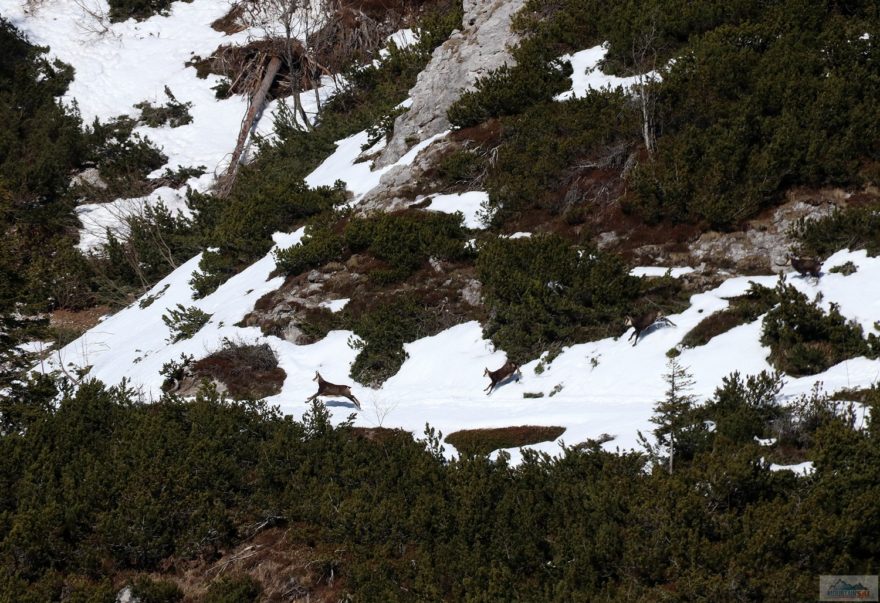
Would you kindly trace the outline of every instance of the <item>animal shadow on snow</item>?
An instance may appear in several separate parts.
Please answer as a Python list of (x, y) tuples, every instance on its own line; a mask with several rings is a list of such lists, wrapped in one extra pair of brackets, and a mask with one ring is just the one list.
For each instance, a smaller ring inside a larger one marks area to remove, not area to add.
[(644, 338), (652, 333), (656, 330), (662, 328), (671, 328), (674, 326), (661, 321), (663, 320), (659, 320), (646, 328), (640, 333), (638, 341), (640, 342), (644, 340)]
[(324, 406), (329, 407), (344, 407), (357, 409), (356, 405), (352, 402), (344, 399), (340, 399), (336, 400), (327, 400), (324, 404)]
[(511, 375), (500, 381), (490, 390), (490, 393), (494, 393), (496, 391), (500, 388), (514, 381), (520, 382), (522, 376), (518, 373), (514, 373), (516, 374)]

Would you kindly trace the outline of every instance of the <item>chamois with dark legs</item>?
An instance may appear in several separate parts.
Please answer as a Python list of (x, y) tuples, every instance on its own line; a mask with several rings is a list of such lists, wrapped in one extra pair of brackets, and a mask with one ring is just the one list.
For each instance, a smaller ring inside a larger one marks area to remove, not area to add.
[(313, 381), (318, 382), (318, 391), (312, 396), (307, 399), (308, 403), (320, 396), (342, 396), (354, 403), (358, 410), (361, 410), (361, 406), (358, 400), (351, 392), (350, 386), (331, 383), (323, 379), (319, 372), (316, 371)]
[(672, 321), (667, 318), (658, 310), (653, 310), (645, 314), (634, 317), (630, 316), (626, 316), (626, 326), (630, 326), (634, 329), (628, 340), (635, 338), (632, 346), (636, 346), (643, 331), (647, 330), (656, 323), (660, 322), (672, 326), (676, 326)]
[(811, 276), (817, 280), (820, 278), (822, 263), (817, 259), (796, 257), (789, 254), (787, 257), (793, 268), (802, 276)]
[(485, 367), (484, 376), (488, 376), (491, 381), (490, 385), (483, 391), (487, 391), (487, 395), (490, 395), (496, 386), (513, 375), (519, 373), (520, 366), (510, 360), (499, 369), (492, 371)]

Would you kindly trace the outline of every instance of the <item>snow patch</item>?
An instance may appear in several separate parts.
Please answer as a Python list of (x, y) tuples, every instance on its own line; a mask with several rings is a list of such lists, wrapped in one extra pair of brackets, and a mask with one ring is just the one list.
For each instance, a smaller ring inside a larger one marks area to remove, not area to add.
[(769, 470), (774, 472), (783, 471), (791, 471), (797, 475), (802, 476), (806, 476), (811, 475), (814, 471), (814, 467), (812, 461), (806, 461), (798, 464), (788, 465), (770, 464)]
[(479, 216), (480, 210), (484, 203), (488, 203), (488, 193), (480, 191), (472, 191), (464, 193), (433, 196), (427, 210), (448, 213), (460, 212), (465, 216), (464, 224), (466, 228), (473, 229), (484, 229), (485, 225)]
[(627, 77), (620, 77), (606, 74), (598, 67), (608, 52), (607, 44), (603, 44), (571, 54), (564, 54), (560, 59), (570, 61), (573, 69), (571, 77), (572, 83), (571, 89), (556, 96), (555, 100), (562, 101), (585, 97), (592, 90), (614, 89), (620, 87), (628, 90), (641, 81), (659, 80), (660, 76), (656, 72), (652, 71), (642, 75)]
[(641, 266), (639, 267), (634, 267), (630, 272), (631, 276), (642, 277), (661, 277), (666, 275), (668, 271), (673, 278), (678, 278), (684, 275), (694, 272), (695, 269), (690, 267), (674, 267), (672, 268), (656, 266)]
[(325, 308), (329, 309), (331, 312), (336, 313), (340, 311), (347, 305), (351, 298), (341, 298), (343, 299), (330, 300), (326, 300), (320, 303), (319, 306)]
[[(311, 187), (332, 186), (338, 181), (345, 183), (347, 189), (353, 193), (353, 198), (348, 205), (354, 205), (361, 201), (366, 193), (378, 186), (382, 176), (394, 167), (410, 165), (420, 151), (447, 135), (448, 131), (433, 136), (415, 146), (394, 164), (375, 170), (371, 162), (362, 160), (362, 149), (368, 142), (369, 137), (367, 131), (362, 131), (338, 142), (336, 151), (311, 173), (305, 178), (305, 182)], [(380, 142), (366, 150), (372, 152), (381, 150), (385, 143), (383, 138)]]

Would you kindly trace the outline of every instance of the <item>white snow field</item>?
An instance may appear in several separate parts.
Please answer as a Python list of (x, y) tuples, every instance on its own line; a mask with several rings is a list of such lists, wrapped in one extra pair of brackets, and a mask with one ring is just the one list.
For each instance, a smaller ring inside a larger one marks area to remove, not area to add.
[[(168, 102), (164, 92), (166, 84), (180, 103), (191, 102), (192, 123), (175, 128), (138, 126), (135, 132), (149, 139), (168, 157), (168, 162), (151, 175), (158, 176), (167, 168), (204, 166), (208, 173), (200, 178), (192, 178), (187, 184), (198, 190), (205, 190), (212, 184), (214, 174), (223, 172), (234, 148), (247, 107), (247, 99), (239, 94), (219, 101), (213, 88), (222, 78), (213, 74), (199, 80), (195, 68), (184, 64), (196, 56), (207, 57), (221, 44), (243, 43), (262, 34), (258, 29), (227, 35), (211, 28), (210, 24), (227, 13), (232, 5), (224, 0), (195, 0), (191, 3), (174, 2), (169, 16), (155, 16), (141, 22), (100, 23), (83, 9), (105, 14), (110, 8), (105, 0), (42, 0), (35, 11), (29, 11), (23, 0), (0, 0), (0, 13), (27, 36), (33, 43), (50, 47), (49, 55), (74, 66), (74, 79), (62, 101), (69, 104), (76, 103), (85, 124), (91, 124), (95, 118), (105, 121), (121, 115), (136, 117), (140, 114), (133, 104), (145, 101), (160, 105)], [(146, 197), (119, 200), (112, 203), (82, 205), (78, 210), (82, 223), (80, 248), (86, 252), (104, 242), (107, 226), (117, 233), (124, 232), (124, 216), (142, 211), (143, 205), (161, 200), (172, 210), (185, 209), (183, 193), (163, 187)], [(272, 136), (272, 112), (278, 109), (278, 101), (267, 104), (255, 131), (260, 135)], [(302, 99), (306, 113), (316, 114), (317, 102), (313, 94), (303, 94)], [(323, 99), (336, 90), (328, 77), (320, 90)], [(396, 39), (405, 43), (408, 36), (404, 33)], [(102, 27), (108, 28), (102, 35), (94, 32)]]
[[(724, 298), (746, 292), (750, 281), (773, 287), (776, 276), (731, 278), (715, 290), (693, 296), (688, 310), (670, 317), (678, 326), (653, 329), (634, 348), (622, 337), (569, 346), (537, 375), (538, 359), (522, 367), (522, 380), (504, 385), (487, 397), (483, 369), (499, 367), (507, 358), (482, 337), (481, 325), (473, 321), (405, 346), (409, 357), (397, 374), (376, 391), (355, 384), (353, 390), (364, 405), (360, 414), (345, 399), (326, 402), (336, 422), (354, 413), (356, 425), (400, 427), (421, 435), (427, 422), (447, 434), (458, 429), (533, 424), (566, 426), (561, 440), (571, 444), (606, 433), (615, 437), (605, 447), (627, 449), (637, 446), (637, 431), (650, 432), (653, 404), (663, 396), (668, 351), (705, 316), (728, 305)], [(77, 72), (65, 101), (76, 101), (86, 121), (136, 113), (132, 104), (145, 100), (162, 103), (166, 83), (181, 102), (192, 102), (193, 123), (177, 128), (138, 128), (169, 155), (169, 167), (206, 165), (209, 173), (190, 184), (204, 189), (233, 148), (247, 103), (240, 96), (218, 102), (211, 89), (217, 78), (200, 79), (183, 63), (194, 55), (207, 55), (221, 43), (246, 40), (247, 32), (228, 37), (210, 28), (210, 23), (228, 10), (227, 1), (213, 0), (174, 3), (170, 16), (113, 24), (103, 38), (89, 32), (89, 21), (74, 0), (45, 0), (35, 13), (27, 13), (21, 0), (0, 0), (0, 12), (39, 44), (49, 45), (53, 55), (73, 65)], [(316, 344), (301, 346), (236, 325), (253, 307), (258, 297), (281, 286), (282, 278), (268, 278), (275, 266), (271, 252), (203, 299), (194, 301), (188, 282), (201, 257), (194, 257), (160, 282), (140, 301), (111, 316), (54, 355), (52, 365), (91, 367), (90, 375), (114, 385), (124, 378), (154, 399), (160, 397), (161, 366), (185, 353), (201, 358), (220, 347), (224, 338), (266, 342), (275, 350), (287, 375), (282, 392), (269, 401), (297, 417), (306, 410), (305, 399), (317, 389), (311, 380), (316, 369), (332, 382), (346, 382), (356, 351), (349, 344), (351, 332), (335, 331)], [(826, 273), (818, 283), (790, 275), (789, 282), (812, 297), (821, 292), (824, 304), (838, 303), (843, 314), (856, 320), (870, 333), (880, 315), (880, 258), (869, 258), (864, 251), (841, 251), (825, 262), (826, 269), (851, 260), (859, 270), (850, 276)], [(731, 330), (697, 349), (683, 350), (679, 359), (696, 379), (695, 395), (709, 397), (724, 377), (736, 370), (747, 375), (770, 369), (759, 341), (761, 326), (760, 320)], [(336, 151), (306, 179), (312, 185), (330, 185), (342, 179), (358, 203), (388, 169), (372, 171), (368, 163), (358, 161), (366, 132), (338, 142)], [(828, 390), (872, 385), (880, 375), (880, 361), (857, 357), (814, 377), (787, 379), (782, 394), (788, 398), (809, 392), (817, 380)], [(172, 344), (161, 316), (178, 304), (199, 307), (213, 317), (192, 339)], [(571, 56), (575, 69), (571, 96), (581, 95), (591, 87), (631, 84), (592, 70), (605, 53), (600, 46)], [(434, 196), (428, 209), (463, 212), (469, 226), (480, 227), (477, 213), (486, 193)], [(80, 208), (86, 229), (84, 246), (94, 245), (121, 209), (113, 206)], [(147, 202), (161, 198), (173, 208), (182, 204), (178, 191), (159, 189)], [(291, 234), (277, 234), (274, 241), (282, 249), (298, 242), (303, 229)], [(666, 273), (667, 268), (641, 267), (633, 273), (646, 278)], [(445, 132), (411, 150), (398, 164), (410, 163), (417, 153)], [(558, 442), (549, 442), (532, 447), (549, 452), (558, 451)], [(327, 306), (337, 312), (348, 300), (333, 300)], [(270, 106), (259, 128), (268, 134)], [(105, 0), (87, 0), (95, 7), (106, 10)], [(691, 270), (683, 266), (671, 272), (676, 277)], [(542, 398), (523, 398), (524, 393), (544, 393)], [(136, 206), (145, 199), (124, 201)]]
[[(540, 374), (536, 374), (537, 359), (522, 367), (522, 380), (504, 385), (487, 397), (481, 390), (488, 384), (482, 369), (499, 367), (507, 358), (483, 338), (479, 323), (469, 322), (405, 346), (409, 357), (397, 374), (376, 391), (355, 384), (352, 389), (364, 407), (359, 414), (347, 400), (330, 400), (326, 403), (338, 422), (355, 412), (355, 425), (401, 427), (420, 435), (428, 422), (446, 434), (459, 429), (530, 424), (566, 426), (567, 430), (560, 439), (570, 444), (607, 433), (616, 437), (604, 446), (625, 449), (636, 447), (638, 431), (650, 432), (653, 406), (665, 391), (666, 352), (704, 317), (727, 306), (725, 298), (746, 292), (751, 281), (773, 287), (777, 276), (733, 277), (715, 290), (693, 296), (688, 310), (670, 317), (678, 326), (654, 328), (634, 347), (622, 337), (569, 346)], [(270, 343), (287, 375), (282, 392), (268, 400), (297, 417), (306, 410), (305, 399), (316, 391), (312, 378), (316, 369), (333, 382), (349, 382), (348, 373), (357, 352), (348, 345), (352, 332), (335, 331), (316, 344), (300, 346), (260, 333), (259, 329), (235, 327), (261, 295), (280, 286), (282, 278), (267, 279), (275, 265), (271, 253), (203, 299), (193, 301), (188, 281), (200, 258), (193, 258), (150, 291), (159, 298), (144, 309), (136, 303), (112, 316), (60, 351), (55, 359), (78, 366), (92, 366), (90, 374), (113, 385), (126, 377), (132, 385), (144, 387), (145, 395), (158, 398), (162, 378), (159, 374), (162, 365), (184, 353), (202, 357), (221, 347), (223, 338)], [(769, 352), (759, 344), (761, 320), (735, 328), (696, 349), (684, 349), (678, 360), (696, 377), (694, 393), (705, 400), (733, 370), (745, 375), (771, 369), (765, 358)], [(858, 321), (870, 333), (880, 312), (880, 258), (869, 258), (864, 251), (840, 251), (827, 261), (828, 268), (851, 260), (859, 269), (854, 275), (825, 274), (818, 283), (789, 274), (788, 282), (811, 297), (821, 292), (824, 304), (838, 303), (843, 314)], [(880, 375), (880, 362), (856, 357), (813, 377), (786, 378), (782, 394), (787, 398), (809, 393), (817, 381), (828, 391), (872, 385)], [(193, 305), (214, 316), (192, 339), (169, 345), (169, 332), (161, 316), (177, 304)], [(293, 234), (275, 236), (280, 248), (292, 245), (302, 236), (302, 229)], [(532, 447), (549, 452), (558, 451), (558, 443), (549, 442)], [(523, 398), (526, 393), (544, 393), (543, 398)]]

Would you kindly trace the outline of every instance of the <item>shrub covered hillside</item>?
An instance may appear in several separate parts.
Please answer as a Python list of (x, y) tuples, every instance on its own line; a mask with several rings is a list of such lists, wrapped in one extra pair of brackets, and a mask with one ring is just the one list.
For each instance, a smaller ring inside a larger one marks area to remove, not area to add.
[[(817, 3), (797, 0), (728, 2), (567, 0), (553, 3), (532, 0), (516, 20), (516, 28), (527, 37), (514, 52), (518, 65), (491, 73), (452, 107), (448, 116), (477, 147), (496, 148), (486, 166), (485, 180), (496, 222), (505, 223), (535, 208), (560, 213), (571, 209), (573, 201), (566, 193), (578, 178), (612, 171), (625, 182), (624, 208), (650, 222), (686, 222), (729, 229), (780, 200), (785, 190), (794, 185), (876, 185), (878, 176), (878, 105), (880, 12), (875, 2)], [(662, 81), (648, 79), (634, 87), (631, 97), (594, 89), (583, 98), (558, 103), (553, 96), (569, 88), (567, 73), (556, 57), (604, 43), (608, 44), (603, 70), (621, 75), (642, 74), (656, 69)], [(469, 128), (500, 118), (499, 137), (486, 143)]]
[[(73, 209), (81, 199), (111, 200), (120, 196), (137, 196), (153, 190), (144, 177), (165, 163), (165, 158), (149, 141), (132, 133), (135, 123), (125, 117), (84, 127), (75, 106), (66, 108), (56, 98), (65, 92), (73, 74), (71, 67), (45, 57), (46, 48), (32, 46), (10, 23), (0, 18), (0, 118), (3, 124), (0, 140), (0, 313), (17, 306), (28, 311), (42, 311), (60, 308), (76, 310), (104, 303), (116, 305), (130, 302), (132, 294), (174, 269), (181, 256), (193, 253), (192, 245), (173, 250), (169, 256), (156, 249), (153, 230), (159, 223), (170, 233), (176, 226), (175, 218), (160, 207), (135, 220), (134, 238), (141, 237), (154, 248), (138, 257), (123, 253), (119, 242), (111, 239), (106, 255), (88, 257), (75, 248), (79, 224)], [(97, 187), (77, 177), (86, 167), (99, 169), (103, 186)]]
[[(783, 408), (774, 398), (780, 386), (775, 376), (728, 377), (705, 406), (695, 407), (686, 392), (687, 374), (672, 364), (667, 395), (658, 402), (655, 418), (658, 445), (641, 452), (609, 453), (592, 441), (567, 449), (557, 458), (528, 452), (516, 468), (478, 453), (447, 463), (433, 430), (422, 443), (402, 431), (364, 432), (345, 423), (335, 428), (318, 404), (299, 423), (260, 403), (231, 403), (208, 391), (188, 402), (171, 396), (143, 405), (132, 390), (89, 382), (52, 404), (56, 386), (44, 380), (17, 385), (0, 409), (0, 600), (25, 602), (53, 600), (111, 602), (126, 583), (158, 600), (244, 601), (273, 600), (295, 586), (296, 600), (446, 601), (656, 601), (660, 600), (767, 601), (813, 600), (819, 573), (877, 573), (876, 502), (880, 480), (876, 420), (859, 427), (850, 405), (813, 395)], [(267, 574), (226, 554), (241, 543), (241, 559), (259, 551), (277, 530), (287, 534), (272, 550), (288, 560)], [(807, 478), (769, 470), (770, 462), (800, 461), (811, 459), (815, 471)], [(876, 389), (853, 394), (877, 411)], [(777, 438), (774, 447), (761, 446), (755, 438)], [(231, 590), (234, 598), (211, 598)]]
[[(72, 75), (70, 69), (58, 62), (52, 63), (41, 54), (42, 50), (27, 43), (7, 20), (0, 20), (0, 120), (4, 124), (0, 132), (0, 286), (0, 311), (5, 311), (18, 301), (31, 301), (42, 307), (52, 303), (80, 305), (89, 296), (80, 276), (87, 271), (72, 249), (76, 225), (71, 200), (65, 197), (71, 170), (79, 166), (87, 145), (78, 115), (59, 106), (54, 98), (64, 92)], [(52, 275), (66, 275), (60, 282), (52, 283)], [(43, 253), (48, 249), (57, 250), (55, 255)]]
[[(880, 4), (863, 0), (528, 0), (514, 20), (516, 64), (489, 73), (447, 111), (454, 129), (383, 181), (360, 207), (352, 202), (353, 181), (311, 186), (315, 173), (357, 174), (378, 151), (435, 50), (463, 26), (460, 0), (361, 0), (327, 3), (343, 19), (314, 36), (362, 37), (330, 63), (302, 66), (314, 57), (289, 50), (271, 101), (302, 88), (320, 105), (313, 123), (298, 106), (277, 102), (273, 136), (256, 137), (254, 157), (220, 187), (187, 191), (188, 214), (158, 203), (127, 219), (123, 230), (90, 254), (78, 250), (76, 204), (139, 197), (214, 169), (187, 165), (148, 180), (168, 159), (134, 128), (153, 127), (186, 143), (205, 106), (183, 86), (131, 106), (139, 116), (84, 124), (75, 106), (58, 102), (74, 75), (0, 17), (0, 545), (0, 603), (225, 602), (814, 601), (819, 575), (880, 573), (880, 384), (875, 384), (880, 342), (873, 285), (880, 263), (859, 251), (839, 253), (818, 278), (721, 275), (712, 269), (634, 267), (637, 247), (653, 260), (694, 259), (684, 249), (705, 229), (735, 231), (797, 187), (840, 186), (851, 194), (847, 207), (791, 228), (792, 251), (828, 258), (846, 246), (880, 253)], [(601, 45), (605, 74), (644, 75), (627, 89), (595, 90), (560, 100), (575, 74), (563, 56)], [(109, 20), (155, 20), (129, 25), (154, 41), (181, 5), (167, 0), (109, 0)], [(100, 306), (118, 311), (66, 348), (47, 317)], [(219, 96), (243, 93), (230, 65), (214, 56), (184, 64), (220, 75)], [(262, 76), (271, 39), (247, 47), (224, 47)], [(358, 394), (357, 411), (311, 380), (317, 372)], [(385, 37), (400, 25), (416, 29), (415, 43), (399, 48)], [(325, 100), (314, 84), (339, 69), (340, 88)], [(866, 387), (827, 394), (811, 381), (821, 374), (833, 391), (852, 380)], [(217, 21), (233, 30), (250, 0)], [(50, 339), (60, 344), (47, 356), (32, 353)], [(671, 314), (663, 328), (640, 327)], [(445, 213), (454, 201), (469, 212)], [(700, 367), (692, 376), (678, 361)]]

